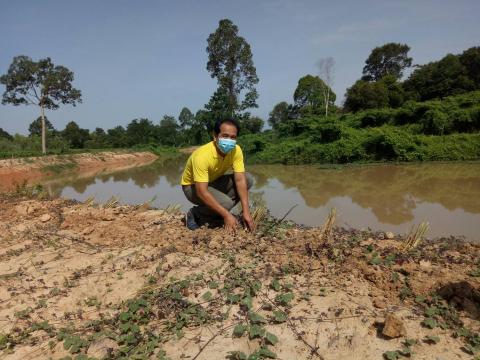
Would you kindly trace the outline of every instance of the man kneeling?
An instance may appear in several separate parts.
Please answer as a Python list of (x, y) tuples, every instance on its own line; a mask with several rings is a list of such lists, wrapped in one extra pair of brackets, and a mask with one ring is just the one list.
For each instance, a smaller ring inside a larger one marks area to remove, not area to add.
[[(237, 122), (233, 120), (220, 120), (215, 123), (214, 132), (214, 140), (195, 150), (188, 159), (183, 173), (181, 183), (183, 191), (188, 200), (197, 205), (191, 208), (186, 215), (186, 226), (193, 231), (199, 228), (199, 224), (206, 223), (212, 224), (219, 220), (223, 220), (226, 229), (230, 231), (235, 230), (238, 225), (237, 219), (229, 212), (240, 200), (242, 208), (242, 217), (249, 230), (253, 231), (255, 226), (249, 210), (248, 190), (253, 184), (251, 175), (245, 173), (242, 149), (235, 143), (240, 130)], [(233, 169), (233, 174), (224, 175), (227, 171)]]

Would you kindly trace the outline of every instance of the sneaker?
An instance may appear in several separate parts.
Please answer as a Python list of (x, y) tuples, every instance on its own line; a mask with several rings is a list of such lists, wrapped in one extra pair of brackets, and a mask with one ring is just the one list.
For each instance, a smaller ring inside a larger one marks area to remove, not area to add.
[(196, 230), (200, 228), (195, 219), (195, 218), (191, 208), (190, 210), (188, 210), (185, 216), (185, 221), (186, 227), (190, 230)]

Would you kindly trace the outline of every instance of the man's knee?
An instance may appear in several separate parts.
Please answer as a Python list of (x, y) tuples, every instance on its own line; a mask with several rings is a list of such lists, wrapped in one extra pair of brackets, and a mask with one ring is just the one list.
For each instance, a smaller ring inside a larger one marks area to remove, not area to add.
[(247, 182), (247, 189), (250, 189), (253, 185), (254, 181), (253, 177), (250, 173), (246, 172), (245, 174)]
[(234, 207), (235, 203), (232, 199), (225, 197), (220, 200), (217, 199), (221, 206), (228, 210), (230, 210)]

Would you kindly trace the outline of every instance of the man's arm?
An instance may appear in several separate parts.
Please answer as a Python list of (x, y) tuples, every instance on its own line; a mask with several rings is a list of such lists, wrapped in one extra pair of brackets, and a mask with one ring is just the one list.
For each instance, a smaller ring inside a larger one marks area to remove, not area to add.
[(255, 224), (251, 216), (249, 206), (248, 194), (247, 181), (245, 172), (234, 172), (234, 178), (236, 187), (240, 200), (242, 208), (243, 218), (247, 226), (251, 231), (255, 231)]
[[(198, 196), (203, 202), (203, 203), (216, 212), (224, 219), (225, 228), (228, 230), (233, 230), (237, 227), (237, 222), (236, 218), (215, 199), (208, 190), (208, 182), (195, 182), (195, 186), (196, 192)], [(247, 199), (247, 205), (248, 203), (248, 197)]]

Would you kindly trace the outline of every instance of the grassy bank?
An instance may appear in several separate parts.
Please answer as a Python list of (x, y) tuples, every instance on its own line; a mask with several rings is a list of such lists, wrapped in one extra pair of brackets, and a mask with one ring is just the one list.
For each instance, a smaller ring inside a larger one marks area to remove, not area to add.
[[(178, 148), (151, 144), (143, 144), (131, 147), (119, 148), (85, 148), (77, 149), (66, 147), (57, 147), (55, 143), (51, 144), (48, 144), (47, 153), (46, 155), (64, 155), (81, 154), (85, 153), (90, 154), (95, 154), (105, 152), (116, 152), (125, 153), (143, 151), (148, 151), (158, 155), (170, 156), (175, 154), (178, 152)], [(17, 136), (15, 140), (0, 139), (0, 159), (22, 158), (43, 156), (39, 139), (35, 137), (27, 137)]]
[(286, 120), (275, 129), (259, 134), (242, 136), (240, 141), (248, 160), (253, 163), (272, 163), (295, 164), (403, 161), (475, 160), (480, 158), (480, 92), (473, 92), (464, 95), (451, 97), (441, 100), (422, 102), (407, 102), (403, 107), (396, 109), (378, 109), (342, 115), (322, 116), (309, 116), (293, 120)]
[(247, 160), (252, 163), (310, 164), (314, 163), (335, 164), (395, 161), (401, 162), (426, 161), (473, 160), (480, 159), (480, 134), (456, 134), (440, 136), (422, 135), (415, 135), (401, 129), (385, 126), (374, 129), (359, 129), (345, 128), (338, 140), (326, 143), (319, 143), (313, 135), (305, 135), (283, 139), (279, 139), (273, 134), (247, 136), (241, 139), (241, 144), (246, 154)]

